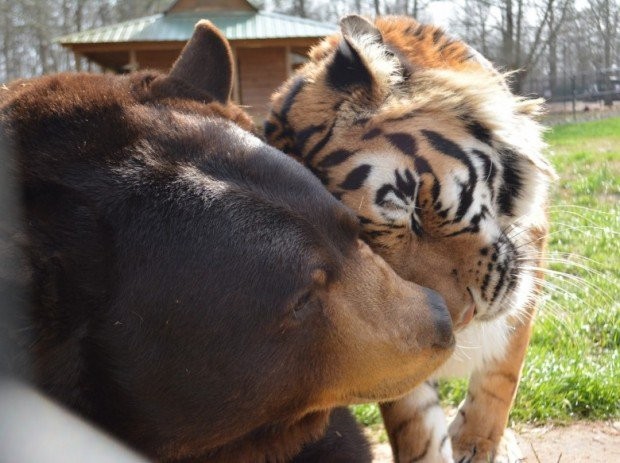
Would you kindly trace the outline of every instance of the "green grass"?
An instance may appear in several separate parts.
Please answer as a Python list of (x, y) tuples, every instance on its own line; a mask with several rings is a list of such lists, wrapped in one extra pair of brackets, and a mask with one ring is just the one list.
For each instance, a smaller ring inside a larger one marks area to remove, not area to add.
[(565, 273), (569, 276), (548, 277), (555, 290), (549, 289), (539, 313), (524, 370), (523, 378), (511, 418), (516, 421), (528, 421), (618, 418), (620, 414), (620, 124), (620, 117), (606, 120), (555, 127), (546, 137), (552, 151), (550, 158), (560, 176), (550, 211), (552, 227), (549, 247), (551, 255), (564, 258), (565, 263), (551, 263), (550, 270)]
[[(549, 263), (550, 271), (565, 273), (546, 277), (549, 284), (540, 307), (517, 398), (510, 417), (513, 422), (538, 422), (545, 421), (564, 422), (576, 419), (618, 419), (620, 415), (620, 117), (605, 120), (554, 127), (545, 137), (550, 146), (549, 157), (560, 177), (554, 189), (550, 214), (552, 226), (549, 247), (550, 256), (563, 261)], [(462, 380), (441, 383), (442, 398), (447, 406), (457, 406), (465, 395), (467, 382)], [(362, 424), (371, 425), (380, 422), (380, 415), (375, 405), (362, 405), (353, 408)]]

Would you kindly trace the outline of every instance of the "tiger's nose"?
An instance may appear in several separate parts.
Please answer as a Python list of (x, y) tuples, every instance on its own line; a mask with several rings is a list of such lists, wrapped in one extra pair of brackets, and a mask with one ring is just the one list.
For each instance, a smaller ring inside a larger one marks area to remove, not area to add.
[(444, 349), (452, 347), (455, 343), (453, 328), (451, 317), (445, 302), (439, 293), (429, 288), (424, 288), (426, 295), (433, 317), (433, 323), (435, 330), (435, 342), (433, 343), (433, 347)]

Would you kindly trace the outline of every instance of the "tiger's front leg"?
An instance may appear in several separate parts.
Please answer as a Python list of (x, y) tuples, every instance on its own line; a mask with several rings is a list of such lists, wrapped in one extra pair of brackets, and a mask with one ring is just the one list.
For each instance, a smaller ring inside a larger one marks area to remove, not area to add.
[(422, 462), (427, 463), (453, 463), (452, 452), (445, 415), (440, 405), (436, 384), (431, 381), (427, 381), (399, 400), (381, 405), (381, 411), (394, 456), (394, 461), (398, 463)]
[(509, 413), (515, 397), (530, 336), (533, 313), (529, 313), (523, 321), (512, 320), (514, 328), (509, 338), (505, 356), (501, 359), (490, 362), (480, 369), (472, 373), (466, 398), (459, 408), (458, 413), (449, 427), (455, 463), (480, 463), (484, 462), (511, 463), (522, 461), (522, 455), (511, 432), (506, 430)]

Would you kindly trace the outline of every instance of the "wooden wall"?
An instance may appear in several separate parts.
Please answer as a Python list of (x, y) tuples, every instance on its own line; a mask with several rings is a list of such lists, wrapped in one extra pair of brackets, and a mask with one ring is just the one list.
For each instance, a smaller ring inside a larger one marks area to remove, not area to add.
[[(304, 47), (281, 44), (270, 44), (260, 47), (253, 43), (249, 44), (233, 44), (233, 50), (235, 62), (235, 78), (233, 96), (236, 101), (243, 106), (258, 123), (266, 117), (269, 105), (270, 96), (289, 76), (292, 63), (289, 51), (294, 50), (300, 54), (306, 50), (309, 46)], [(116, 72), (126, 71), (138, 69), (155, 69), (167, 72), (180, 53), (183, 43), (170, 43), (164, 47), (155, 48), (147, 47), (144, 43), (127, 50), (127, 45), (121, 45), (113, 47), (93, 47), (89, 49), (75, 51), (85, 56), (106, 68)]]
[(241, 105), (247, 106), (246, 110), (258, 121), (262, 120), (266, 117), (269, 105), (269, 99), (274, 90), (284, 82), (288, 75), (287, 49), (283, 47), (268, 47), (264, 48), (236, 48), (237, 68), (238, 77), (237, 82), (239, 83), (238, 96)]
[(181, 51), (181, 48), (174, 50), (163, 50), (151, 51), (147, 50), (143, 51), (136, 51), (135, 54), (139, 69), (155, 69), (167, 72), (178, 57)]

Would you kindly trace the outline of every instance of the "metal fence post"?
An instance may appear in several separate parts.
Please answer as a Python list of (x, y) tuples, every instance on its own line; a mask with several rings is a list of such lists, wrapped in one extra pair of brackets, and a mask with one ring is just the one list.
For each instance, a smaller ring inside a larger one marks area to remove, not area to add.
[(573, 121), (576, 122), (576, 76), (572, 74), (571, 79), (571, 87), (572, 103), (572, 107)]

